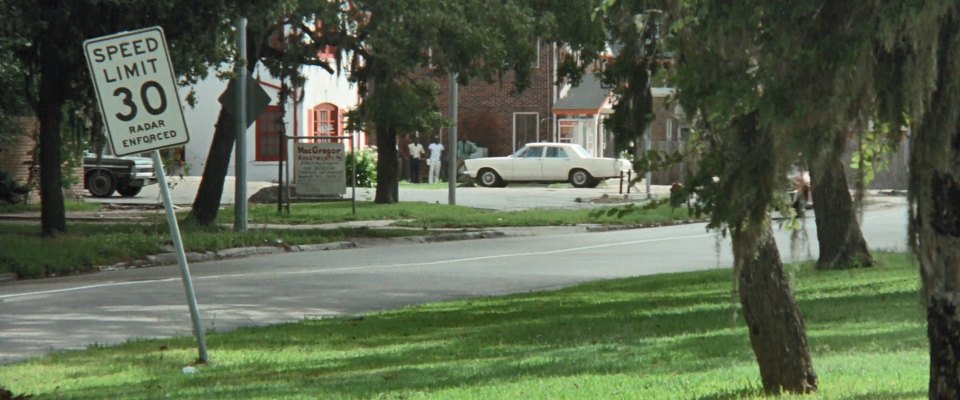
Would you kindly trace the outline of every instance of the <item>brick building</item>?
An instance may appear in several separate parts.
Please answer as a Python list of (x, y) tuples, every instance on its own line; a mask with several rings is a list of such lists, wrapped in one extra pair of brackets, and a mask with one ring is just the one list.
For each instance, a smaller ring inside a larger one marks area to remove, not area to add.
[(17, 118), (17, 122), (21, 125), (21, 132), (15, 135), (7, 142), (0, 145), (0, 170), (12, 178), (14, 182), (23, 185), (34, 184), (34, 190), (30, 192), (29, 202), (39, 201), (39, 195), (36, 184), (39, 179), (39, 174), (34, 163), (34, 156), (37, 146), (37, 138), (39, 130), (39, 122), (33, 118)]
[[(11, 140), (0, 144), (0, 171), (7, 173), (17, 184), (32, 186), (33, 190), (28, 195), (27, 202), (35, 203), (40, 201), (39, 186), (39, 162), (37, 152), (39, 133), (39, 122), (36, 118), (28, 117), (18, 117), (17, 121), (21, 127), (20, 132), (12, 136)], [(84, 197), (83, 180), (83, 168), (78, 159), (77, 166), (70, 170), (65, 169), (63, 179), (68, 182), (72, 179), (73, 183), (63, 191), (66, 199), (79, 201)]]
[[(516, 93), (513, 73), (507, 73), (502, 81), (489, 84), (480, 79), (473, 79), (468, 85), (460, 86), (458, 100), (458, 137), (465, 136), (487, 150), (489, 156), (502, 156), (512, 154), (514, 150), (529, 142), (554, 141), (556, 133), (552, 109), (559, 91), (555, 84), (556, 50), (553, 46), (541, 46), (531, 74), (530, 84), (527, 89), (520, 93)], [(444, 116), (449, 118), (450, 89), (448, 80), (438, 80), (440, 87), (438, 103)], [(446, 146), (446, 129), (441, 136)]]

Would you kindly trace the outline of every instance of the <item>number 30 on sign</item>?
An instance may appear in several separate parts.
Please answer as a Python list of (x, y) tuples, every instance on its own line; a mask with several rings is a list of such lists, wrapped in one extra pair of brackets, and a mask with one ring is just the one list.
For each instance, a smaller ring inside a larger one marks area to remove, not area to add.
[(159, 26), (130, 32), (124, 32), (85, 41), (84, 46), (87, 63), (94, 85), (97, 98), (114, 153), (118, 155), (132, 154), (174, 146), (188, 142), (189, 138), (163, 30)]

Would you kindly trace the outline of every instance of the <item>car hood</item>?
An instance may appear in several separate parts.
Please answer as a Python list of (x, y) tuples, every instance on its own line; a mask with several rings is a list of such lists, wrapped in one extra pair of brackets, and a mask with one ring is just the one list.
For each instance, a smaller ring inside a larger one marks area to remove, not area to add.
[[(121, 160), (132, 161), (135, 165), (144, 166), (153, 165), (153, 161), (152, 158), (139, 156), (118, 156), (106, 154), (102, 154), (99, 161), (103, 164), (110, 164)], [(84, 154), (85, 162), (95, 163), (97, 159), (97, 155), (89, 152)]]

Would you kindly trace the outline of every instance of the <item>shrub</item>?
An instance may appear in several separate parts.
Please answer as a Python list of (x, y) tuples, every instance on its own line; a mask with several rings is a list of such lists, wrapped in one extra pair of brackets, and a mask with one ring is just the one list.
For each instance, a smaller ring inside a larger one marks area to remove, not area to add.
[(0, 202), (11, 204), (15, 204), (26, 203), (31, 188), (28, 186), (19, 184), (6, 172), (0, 170)]
[[(377, 155), (375, 147), (374, 148), (362, 149), (356, 153), (356, 183), (357, 187), (372, 187), (376, 184), (377, 176)], [(352, 184), (352, 179), (350, 174), (352, 162), (354, 156), (354, 152), (348, 152), (346, 158), (346, 184), (349, 188)]]

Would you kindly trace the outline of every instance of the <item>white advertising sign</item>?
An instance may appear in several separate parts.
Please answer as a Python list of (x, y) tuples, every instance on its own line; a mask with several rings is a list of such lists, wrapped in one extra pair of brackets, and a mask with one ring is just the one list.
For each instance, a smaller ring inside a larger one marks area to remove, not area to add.
[(120, 33), (84, 41), (84, 51), (100, 108), (114, 154), (122, 155), (145, 152), (187, 143), (189, 138), (167, 45), (162, 28), (152, 27), (135, 31)]
[(345, 158), (345, 145), (338, 143), (295, 143), (294, 162), (296, 190), (298, 195), (305, 196), (330, 195), (338, 195), (346, 193)]

